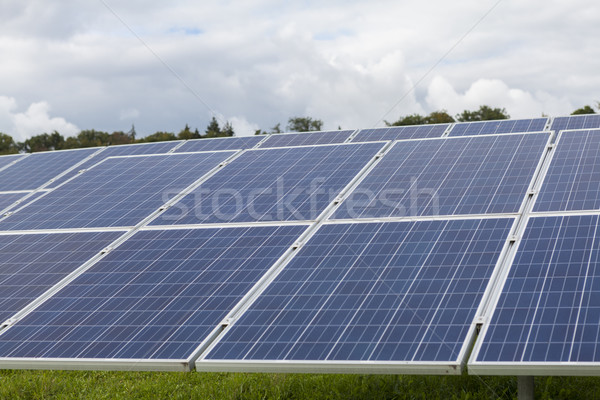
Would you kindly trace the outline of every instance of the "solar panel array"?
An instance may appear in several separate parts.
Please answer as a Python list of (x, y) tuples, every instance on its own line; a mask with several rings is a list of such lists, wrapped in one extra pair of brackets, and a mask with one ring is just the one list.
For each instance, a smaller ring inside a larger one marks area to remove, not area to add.
[(434, 124), (432, 125), (406, 126), (396, 126), (384, 128), (364, 129), (361, 130), (353, 137), (352, 142), (365, 142), (370, 141), (393, 140), (419, 139), (428, 138), (437, 138), (442, 136), (447, 130), (450, 124)]
[(487, 134), (499, 134), (525, 132), (537, 132), (544, 131), (549, 118), (536, 118), (534, 119), (508, 120), (480, 121), (476, 122), (455, 123), (449, 133), (449, 136), (482, 135)]
[[(600, 318), (598, 235), (600, 209), (596, 159), (600, 151), (600, 130), (562, 132), (554, 143), (545, 118), (475, 123), (338, 131), (169, 142), (0, 157), (0, 256), (0, 368), (27, 368), (335, 372), (459, 374), (468, 360), (470, 371), (498, 374), (568, 373), (571, 366), (581, 374), (598, 374)], [(555, 123), (568, 128), (581, 119)]]

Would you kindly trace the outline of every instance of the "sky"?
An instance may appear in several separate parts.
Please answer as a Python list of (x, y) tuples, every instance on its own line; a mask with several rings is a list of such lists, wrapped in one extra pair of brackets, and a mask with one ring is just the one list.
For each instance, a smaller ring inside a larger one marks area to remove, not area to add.
[(349, 129), (377, 127), (408, 114), (447, 110), (452, 116), (466, 109), (477, 109), (481, 104), (505, 108), (512, 118), (567, 115), (577, 108), (600, 101), (600, 3), (590, 0), (554, 1), (483, 0), (427, 1), (382, 0), (376, 1), (332, 0), (276, 1), (272, 0), (216, 1), (64, 0), (51, 2), (38, 0), (0, 0), (0, 131), (20, 141), (34, 135), (56, 130), (65, 136), (75, 135), (81, 130), (128, 131), (134, 123), (139, 137), (159, 131), (178, 132), (186, 124), (203, 132), (213, 114), (220, 122), (231, 121), (237, 135), (253, 134), (256, 129), (269, 130), (279, 122), (284, 129), (290, 116), (307, 116), (324, 121), (324, 129)]

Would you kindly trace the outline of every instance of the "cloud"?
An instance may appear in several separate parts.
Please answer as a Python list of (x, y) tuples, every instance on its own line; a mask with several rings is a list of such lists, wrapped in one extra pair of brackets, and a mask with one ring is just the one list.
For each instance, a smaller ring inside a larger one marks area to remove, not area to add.
[(71, 136), (77, 134), (80, 130), (73, 124), (68, 122), (63, 118), (49, 116), (50, 107), (48, 103), (43, 101), (41, 102), (32, 103), (25, 112), (17, 112), (18, 106), (14, 98), (4, 96), (0, 96), (0, 131), (10, 135), (16, 141), (22, 141), (32, 136), (44, 133), (50, 133), (55, 130), (65, 136)]
[(448, 80), (440, 76), (436, 76), (429, 85), (426, 98), (426, 102), (431, 110), (437, 110), (446, 109), (452, 116), (466, 110), (476, 110), (482, 105), (505, 108), (512, 118), (524, 118), (541, 116), (543, 114), (560, 115), (561, 110), (574, 108), (569, 102), (560, 98), (554, 97), (544, 92), (532, 93), (516, 88), (510, 88), (504, 81), (497, 79), (479, 79), (472, 83), (464, 93), (458, 93)]

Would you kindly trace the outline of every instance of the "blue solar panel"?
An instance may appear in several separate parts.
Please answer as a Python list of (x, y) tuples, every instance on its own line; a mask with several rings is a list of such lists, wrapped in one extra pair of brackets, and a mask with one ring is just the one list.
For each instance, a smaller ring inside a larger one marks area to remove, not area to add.
[(81, 232), (79, 233), (58, 233), (54, 234), (0, 235), (0, 322), (7, 320), (99, 252), (124, 232)]
[(250, 307), (231, 327), (208, 355), (208, 360), (270, 360), (367, 361), (458, 361), (479, 304), (514, 219), (484, 219), (476, 220), (428, 221), (325, 225), (315, 234)]
[(553, 158), (534, 207), (534, 211), (550, 211), (589, 210), (600, 209), (600, 130), (563, 132), (560, 137)]
[(176, 152), (187, 152), (210, 151), (224, 150), (247, 149), (255, 147), (259, 142), (266, 138), (260, 135), (254, 136), (238, 137), (216, 138), (210, 138), (190, 140), (186, 141), (181, 147), (176, 150)]
[(581, 216), (563, 216), (534, 218), (530, 219), (492, 318), (476, 360), (483, 362), (600, 362), (599, 336), (600, 332), (600, 234), (598, 215)]
[(548, 118), (538, 118), (534, 119), (508, 120), (500, 120), (458, 123), (454, 125), (449, 134), (449, 136), (461, 136), (472, 135), (495, 134), (514, 133), (533, 132), (538, 132), (543, 131), (548, 121)]
[(45, 184), (51, 179), (64, 172), (97, 151), (98, 148), (83, 149), (34, 153), (26, 157), (15, 164), (2, 171), (0, 175), (0, 191), (33, 190)]
[(406, 126), (397, 126), (384, 128), (366, 129), (362, 129), (352, 140), (352, 142), (363, 142), (387, 140), (419, 139), (424, 138), (434, 138), (442, 136), (449, 126), (449, 124), (436, 124), (432, 125)]
[(32, 363), (44, 358), (147, 359), (188, 359), (198, 346), (306, 228), (306, 226), (284, 226), (213, 229), (142, 231), (137, 233), (31, 313), (0, 336), (0, 357), (35, 357)]
[(291, 146), (316, 145), (323, 144), (333, 144), (345, 142), (351, 135), (355, 131), (351, 130), (340, 130), (336, 131), (309, 132), (299, 133), (294, 133), (276, 134), (270, 135), (268, 139), (260, 145), (260, 148), (267, 148)]
[(503, 135), (397, 142), (345, 201), (334, 214), (334, 218), (366, 218), (497, 213), (518, 212), (547, 143), (550, 134)]
[(25, 156), (18, 154), (20, 155), (8, 155), (0, 156), (0, 170), (7, 167), (7, 166), (16, 161), (19, 160)]
[(157, 154), (163, 154), (167, 153), (181, 143), (181, 141), (169, 141), (165, 142), (161, 142), (137, 144), (127, 145), (109, 146), (105, 148), (89, 160), (83, 163), (76, 168), (55, 181), (51, 186), (55, 187), (72, 177), (78, 174), (79, 171), (87, 169), (109, 157), (118, 156), (138, 155)]
[(10, 206), (15, 202), (20, 199), (27, 195), (29, 193), (25, 193), (21, 192), (22, 193), (4, 193), (0, 194), (0, 211), (1, 211)]
[(562, 130), (587, 129), (593, 129), (600, 128), (600, 114), (592, 114), (590, 115), (580, 115), (564, 117), (559, 117), (554, 119), (552, 123), (551, 130), (558, 132)]
[(190, 224), (207, 223), (300, 220), (311, 220), (316, 218), (357, 174), (383, 147), (383, 143), (365, 143), (327, 146), (299, 147), (247, 151), (205, 182), (197, 189), (184, 198), (152, 222), (153, 225)]
[(155, 211), (168, 200), (230, 156), (233, 152), (177, 154), (164, 155), (110, 158), (22, 209), (0, 222), (0, 230), (20, 230), (99, 227), (134, 226)]

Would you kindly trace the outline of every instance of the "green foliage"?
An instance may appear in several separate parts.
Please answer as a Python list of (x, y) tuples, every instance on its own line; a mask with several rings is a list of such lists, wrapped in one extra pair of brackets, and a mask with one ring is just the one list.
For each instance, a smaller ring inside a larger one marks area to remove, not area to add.
[[(249, 400), (270, 399), (289, 400), (317, 399), (355, 399), (359, 400), (392, 399), (513, 399), (517, 399), (517, 381), (516, 377), (466, 376), (355, 375), (287, 374), (213, 373), (108, 372), (1, 370), (0, 375), (0, 399), (152, 399), (245, 399)], [(600, 388), (600, 377), (540, 377), (535, 380), (537, 399), (582, 399), (597, 398)]]
[(573, 115), (577, 115), (590, 114), (594, 114), (596, 113), (594, 109), (590, 106), (589, 105), (585, 105), (584, 107), (577, 109), (570, 114)]
[(17, 153), (19, 149), (11, 136), (0, 132), (0, 155), (11, 154)]
[(35, 136), (33, 136), (23, 142), (18, 144), (19, 150), (25, 152), (35, 152), (44, 151), (57, 150), (65, 148), (65, 140), (63, 136), (55, 130), (52, 134), (45, 133)]
[(448, 114), (446, 110), (439, 110), (431, 113), (427, 116), (422, 116), (418, 114), (414, 114), (402, 117), (398, 120), (391, 123), (387, 121), (384, 121), (387, 126), (394, 126), (417, 125), (428, 124), (449, 123), (454, 122), (454, 118)]
[(138, 143), (151, 142), (169, 141), (173, 140), (177, 140), (177, 138), (175, 134), (170, 132), (165, 132), (159, 131), (147, 136), (139, 139), (137, 141)]
[[(318, 119), (314, 119), (311, 117), (291, 117), (288, 121), (287, 130), (291, 132), (299, 132), (318, 131), (322, 130), (323, 121)], [(275, 126), (278, 128), (279, 124)]]
[(184, 128), (178, 133), (177, 138), (181, 140), (199, 139), (201, 136), (199, 133), (198, 129), (196, 129), (192, 132), (187, 123)]
[(473, 111), (465, 110), (460, 114), (456, 115), (456, 119), (461, 122), (481, 121), (492, 120), (497, 120), (508, 119), (511, 117), (504, 108), (492, 108), (486, 105), (482, 105), (478, 110)]
[(234, 136), (235, 133), (233, 127), (230, 122), (226, 122), (222, 129), (218, 122), (214, 116), (213, 116), (205, 131), (205, 135), (201, 137), (206, 138), (223, 137)]

